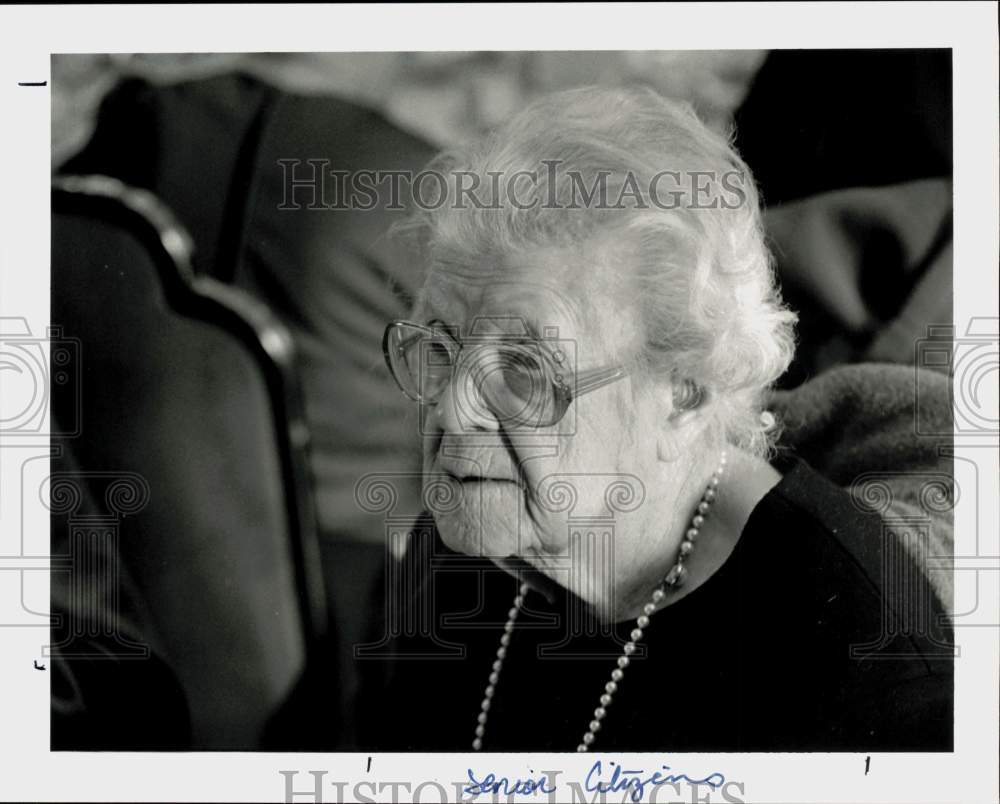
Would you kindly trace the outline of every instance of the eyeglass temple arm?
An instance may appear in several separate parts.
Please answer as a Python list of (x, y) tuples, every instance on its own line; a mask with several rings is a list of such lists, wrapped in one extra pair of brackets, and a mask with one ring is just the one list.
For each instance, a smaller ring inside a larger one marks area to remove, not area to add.
[(623, 367), (618, 366), (607, 368), (590, 370), (579, 373), (576, 378), (575, 387), (573, 391), (573, 396), (578, 397), (621, 379), (627, 375), (627, 370)]

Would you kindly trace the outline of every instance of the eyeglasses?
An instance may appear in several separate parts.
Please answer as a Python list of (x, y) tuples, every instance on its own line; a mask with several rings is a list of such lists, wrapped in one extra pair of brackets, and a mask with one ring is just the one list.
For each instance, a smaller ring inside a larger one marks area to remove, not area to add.
[[(435, 405), (451, 383), (457, 368), (467, 371), (477, 394), (503, 427), (548, 427), (560, 422), (574, 399), (626, 376), (626, 371), (621, 365), (575, 373), (565, 350), (557, 347), (549, 351), (543, 342), (521, 338), (474, 338), (461, 343), (446, 330), (405, 321), (394, 321), (387, 326), (383, 339), (383, 350), (388, 368), (403, 393), (413, 401), (426, 405)], [(455, 402), (460, 405), (465, 401), (459, 393)]]

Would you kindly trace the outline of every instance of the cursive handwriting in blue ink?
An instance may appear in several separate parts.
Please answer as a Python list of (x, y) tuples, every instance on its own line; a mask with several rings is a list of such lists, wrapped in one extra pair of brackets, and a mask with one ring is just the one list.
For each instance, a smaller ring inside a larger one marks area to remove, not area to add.
[(496, 777), (494, 773), (489, 773), (480, 780), (476, 779), (471, 768), (466, 770), (471, 784), (465, 788), (464, 792), (475, 797), (482, 794), (493, 794), (502, 793), (505, 797), (516, 794), (525, 795), (532, 795), (538, 792), (549, 794), (555, 792), (555, 786), (549, 786), (549, 780), (544, 776), (537, 779), (516, 779), (512, 781), (507, 777)]
[[(587, 792), (611, 793), (628, 791), (629, 796), (633, 802), (640, 802), (645, 794), (646, 787), (683, 782), (693, 785), (706, 784), (714, 790), (724, 784), (725, 778), (723, 774), (715, 772), (702, 779), (692, 779), (686, 774), (663, 774), (659, 771), (655, 771), (646, 778), (641, 778), (647, 773), (643, 770), (627, 770), (613, 762), (608, 763), (615, 766), (610, 779), (606, 782), (602, 781), (603, 766), (601, 761), (596, 761), (586, 776), (585, 785)], [(662, 771), (669, 771), (671, 766), (661, 765)]]

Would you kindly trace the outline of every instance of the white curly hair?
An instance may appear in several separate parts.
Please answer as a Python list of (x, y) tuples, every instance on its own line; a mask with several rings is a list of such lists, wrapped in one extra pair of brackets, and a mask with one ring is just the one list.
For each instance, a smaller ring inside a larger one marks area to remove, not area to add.
[[(578, 244), (596, 236), (619, 236), (635, 255), (636, 272), (628, 279), (643, 330), (642, 345), (629, 358), (636, 375), (698, 389), (709, 419), (712, 439), (727, 442), (760, 456), (771, 450), (777, 429), (761, 408), (767, 391), (788, 367), (793, 356), (795, 315), (783, 305), (763, 232), (759, 196), (749, 170), (728, 139), (707, 128), (688, 105), (670, 101), (647, 88), (584, 87), (542, 96), (483, 138), (440, 154), (427, 169), (463, 179), (440, 184), (447, 198), (418, 210), (401, 228), (415, 239), (430, 264), (475, 264), (487, 256), (510, 255), (532, 248)], [(581, 189), (594, 187), (604, 181), (607, 203), (581, 203)], [(478, 205), (457, 189), (476, 184)]]

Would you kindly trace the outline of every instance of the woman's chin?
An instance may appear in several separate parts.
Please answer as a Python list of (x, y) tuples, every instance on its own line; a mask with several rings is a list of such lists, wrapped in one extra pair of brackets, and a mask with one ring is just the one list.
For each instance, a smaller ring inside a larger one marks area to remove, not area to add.
[(516, 523), (509, 522), (500, 517), (490, 515), (488, 511), (478, 506), (466, 505), (456, 511), (435, 515), (438, 531), (444, 543), (449, 549), (469, 555), (497, 560), (518, 553), (518, 543)]

